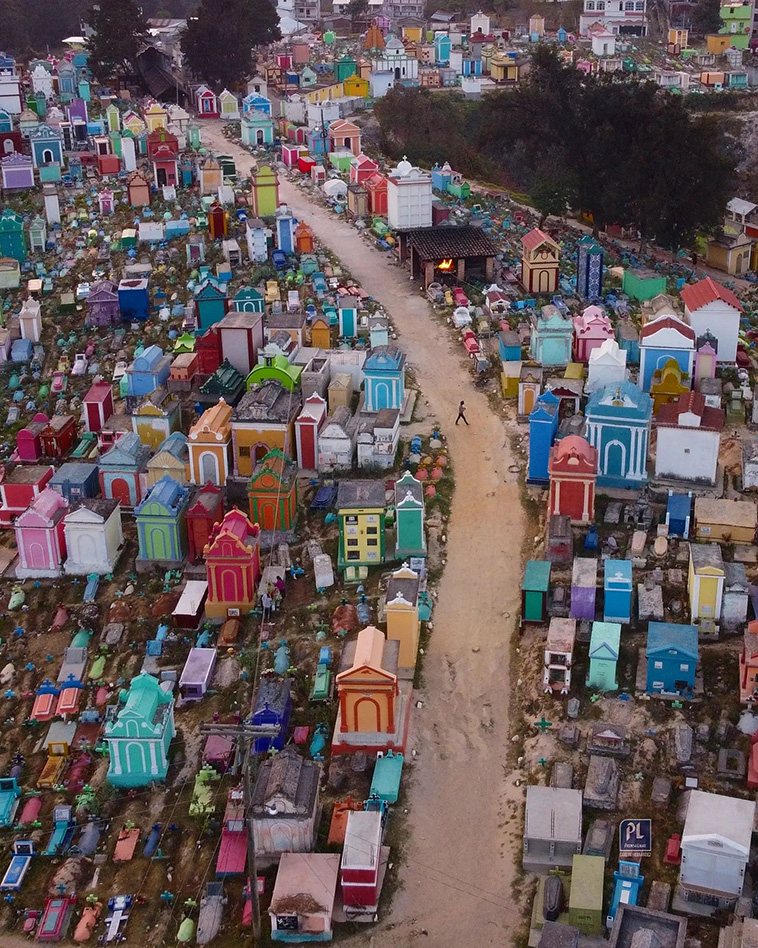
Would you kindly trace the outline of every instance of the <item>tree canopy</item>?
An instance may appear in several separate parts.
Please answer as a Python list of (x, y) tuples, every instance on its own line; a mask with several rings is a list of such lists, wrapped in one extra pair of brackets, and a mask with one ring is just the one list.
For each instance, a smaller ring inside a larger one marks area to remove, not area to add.
[(275, 6), (268, 0), (202, 0), (194, 17), (190, 19), (181, 39), (182, 48), (188, 68), (196, 76), (219, 88), (230, 88), (252, 75), (255, 64), (254, 48), (272, 43), (281, 38)]
[(137, 55), (149, 35), (146, 21), (135, 0), (99, 0), (98, 4), (92, 8), (87, 19), (95, 34), (86, 43), (90, 54), (89, 64), (94, 74), (100, 81), (105, 82), (115, 77), (121, 77), (135, 73)]
[(720, 13), (720, 0), (698, 0), (692, 12), (692, 32), (703, 36), (709, 33), (717, 33), (722, 25)]
[(530, 196), (540, 214), (559, 214), (567, 205), (592, 215), (597, 229), (615, 223), (636, 227), (644, 240), (653, 239), (665, 247), (680, 248), (690, 243), (698, 232), (717, 229), (732, 189), (735, 164), (718, 118), (690, 114), (685, 98), (664, 92), (652, 82), (640, 82), (623, 74), (588, 76), (561, 63), (553, 51), (543, 45), (535, 50), (530, 77), (516, 88), (487, 94), (478, 102), (465, 101), (461, 96), (434, 96), (426, 90), (394, 89), (375, 105), (385, 149), (427, 165), (447, 160), (460, 172), (505, 185)]
[(45, 55), (48, 46), (56, 46), (66, 37), (80, 34), (79, 17), (84, 15), (89, 5), (89, 0), (55, 0), (55, 15), (51, 17), (50, 0), (0, 0), (0, 46), (4, 51), (18, 55)]

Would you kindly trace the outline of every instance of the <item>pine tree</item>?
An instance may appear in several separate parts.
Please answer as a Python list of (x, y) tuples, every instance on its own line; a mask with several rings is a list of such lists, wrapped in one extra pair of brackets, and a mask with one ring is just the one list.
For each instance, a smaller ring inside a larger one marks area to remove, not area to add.
[(132, 74), (136, 71), (136, 62), (138, 53), (148, 38), (148, 26), (135, 0), (101, 0), (89, 13), (88, 21), (95, 33), (86, 43), (90, 54), (89, 64), (95, 76), (102, 82)]
[(181, 40), (182, 49), (188, 69), (196, 76), (219, 88), (230, 88), (246, 79), (253, 74), (255, 64), (254, 47), (267, 45), (281, 38), (275, 6), (268, 0), (202, 0), (195, 16), (189, 20)]

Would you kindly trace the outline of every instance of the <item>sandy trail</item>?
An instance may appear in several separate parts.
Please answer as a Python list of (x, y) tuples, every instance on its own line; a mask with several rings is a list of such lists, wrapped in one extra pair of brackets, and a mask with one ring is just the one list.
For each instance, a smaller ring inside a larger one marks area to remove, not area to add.
[[(510, 814), (507, 797), (515, 794), (507, 770), (509, 688), (509, 644), (520, 593), (520, 557), (525, 526), (516, 476), (507, 470), (513, 462), (506, 425), (492, 410), (485, 396), (473, 387), (459, 348), (433, 318), (429, 306), (403, 268), (391, 265), (385, 255), (367, 245), (352, 228), (332, 212), (312, 203), (306, 193), (282, 178), (279, 196), (340, 259), (369, 294), (390, 314), (418, 384), (447, 437), (457, 483), (447, 538), (447, 563), (434, 615), (434, 629), (424, 662), (423, 707), (413, 711), (411, 744), (419, 756), (407, 775), (411, 777), (409, 833), (398, 892), (389, 917), (352, 940), (356, 944), (397, 946), (416, 944), (422, 931), (433, 948), (458, 948), (474, 938), (478, 946), (505, 945), (521, 920), (509, 893), (515, 864), (519, 860), (520, 843), (503, 824)], [(203, 123), (203, 141), (217, 151), (234, 155), (246, 175), (252, 161), (250, 154), (223, 137), (220, 123)], [(453, 425), (460, 399), (465, 399), (470, 427)]]

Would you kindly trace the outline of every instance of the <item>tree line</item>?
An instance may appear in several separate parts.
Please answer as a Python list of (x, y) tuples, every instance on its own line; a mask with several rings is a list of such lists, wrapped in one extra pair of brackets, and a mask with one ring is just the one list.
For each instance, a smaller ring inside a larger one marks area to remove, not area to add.
[(533, 54), (530, 76), (515, 88), (486, 93), (479, 101), (464, 100), (461, 95), (432, 93), (427, 90), (395, 88), (375, 106), (384, 151), (427, 165), (447, 160), (457, 171), (528, 194), (537, 210), (544, 214), (563, 214), (570, 208), (591, 214), (597, 230), (613, 223), (636, 227), (643, 238), (674, 249), (688, 246), (699, 232), (716, 230), (722, 221), (726, 201), (734, 194), (736, 161), (718, 116), (690, 114), (682, 97), (663, 92), (657, 85), (618, 73), (587, 76), (571, 66), (565, 66), (548, 46), (540, 46)]

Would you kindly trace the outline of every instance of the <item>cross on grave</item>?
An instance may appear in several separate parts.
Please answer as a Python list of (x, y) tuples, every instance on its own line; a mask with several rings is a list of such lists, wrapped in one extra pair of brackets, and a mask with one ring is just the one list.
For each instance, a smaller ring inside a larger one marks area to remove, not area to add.
[(547, 730), (552, 726), (552, 722), (547, 721), (543, 713), (541, 720), (534, 722), (534, 726), (539, 728), (542, 734), (546, 733)]
[(543, 767), (547, 766), (548, 761), (543, 757), (541, 757), (538, 761), (539, 765)]

